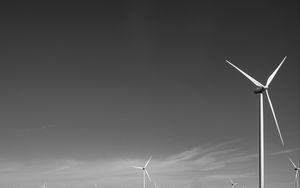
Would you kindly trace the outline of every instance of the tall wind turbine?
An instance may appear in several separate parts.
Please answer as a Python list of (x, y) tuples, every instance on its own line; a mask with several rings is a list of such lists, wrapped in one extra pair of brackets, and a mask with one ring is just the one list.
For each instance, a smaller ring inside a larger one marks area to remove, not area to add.
[(229, 179), (232, 186), (232, 188), (236, 188), (234, 187), (239, 183), (233, 182), (233, 181), (230, 177)]
[(148, 173), (146, 168), (150, 161), (152, 157), (151, 155), (148, 161), (147, 161), (144, 167), (133, 166), (131, 167), (139, 169), (143, 171), (143, 188), (145, 188), (145, 183), (146, 177), (145, 179), (145, 174), (147, 174), (147, 176), (150, 182), (151, 182), (151, 179)]
[(298, 183), (299, 179), (298, 181), (298, 175), (300, 168), (296, 166), (294, 162), (289, 158), (289, 159), (292, 164), (294, 168), (295, 174), (295, 178), (294, 182), (295, 184), (295, 188), (298, 188)]
[(281, 133), (277, 120), (273, 107), (268, 91), (269, 86), (271, 82), (275, 76), (277, 72), (287, 57), (285, 56), (279, 65), (269, 77), (267, 80), (266, 85), (262, 84), (234, 65), (227, 60), (225, 61), (228, 63), (240, 72), (258, 87), (254, 92), (255, 94), (259, 94), (259, 145), (259, 188), (264, 188), (264, 125), (263, 104), (263, 92), (266, 92), (267, 100), (268, 98), (269, 103), (277, 128), (281, 141), (281, 142), (284, 147), (284, 142)]

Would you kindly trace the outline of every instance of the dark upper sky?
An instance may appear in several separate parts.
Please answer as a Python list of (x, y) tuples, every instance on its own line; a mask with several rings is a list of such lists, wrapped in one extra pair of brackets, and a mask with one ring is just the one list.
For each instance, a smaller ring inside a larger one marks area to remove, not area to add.
[[(170, 1), (112, 1), (100, 3), (50, 2), (17, 2), (1, 3), (0, 10), (0, 105), (0, 173), (7, 175), (5, 170), (13, 164), (17, 170), (11, 172), (13, 177), (17, 177), (14, 173), (20, 173), (31, 168), (36, 168), (32, 174), (55, 167), (39, 165), (58, 161), (56, 167), (65, 163), (74, 165), (81, 161), (85, 163), (100, 161), (106, 165), (125, 158), (145, 161), (150, 154), (162, 161), (173, 155), (199, 147), (206, 147), (234, 140), (235, 145), (230, 147), (238, 148), (242, 154), (255, 154), (257, 150), (257, 118), (258, 98), (253, 94), (254, 86), (223, 60), (227, 59), (263, 83), (286, 55), (286, 60), (270, 87), (270, 94), (285, 141), (288, 148), (299, 148), (299, 3), (295, 1), (285, 1)], [(268, 151), (273, 152), (280, 151), (280, 141), (267, 103), (265, 103), (266, 141)], [(28, 180), (28, 186), (47, 179), (12, 178), (13, 182)], [(201, 181), (203, 187), (212, 187), (217, 185), (207, 183), (205, 178)], [(208, 174), (214, 177), (224, 177), (213, 171)], [(135, 178), (128, 185), (140, 186)], [(249, 181), (249, 188), (255, 184), (245, 177), (245, 182)], [(292, 155), (299, 162), (299, 156), (295, 151)], [(108, 178), (105, 184), (113, 187), (119, 187), (109, 183)], [(286, 158), (282, 156), (280, 164), (286, 162)], [(258, 170), (253, 169), (244, 173), (254, 173)], [(0, 179), (0, 184), (6, 185), (4, 180)], [(281, 182), (290, 182), (288, 177)], [(285, 168), (287, 163), (277, 168)], [(233, 171), (233, 175), (241, 172)], [(71, 182), (61, 180), (67, 184)]]

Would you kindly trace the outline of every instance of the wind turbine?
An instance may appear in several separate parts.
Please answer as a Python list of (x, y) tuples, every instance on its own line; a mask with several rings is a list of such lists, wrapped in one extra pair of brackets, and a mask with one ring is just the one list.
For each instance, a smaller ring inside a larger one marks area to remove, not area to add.
[(40, 185), (42, 188), (47, 188), (47, 184), (45, 183)]
[(233, 188), (239, 183), (233, 182), (233, 181), (230, 177), (229, 179), (232, 186), (232, 188)]
[(151, 155), (148, 161), (147, 161), (144, 167), (133, 166), (131, 167), (139, 169), (143, 171), (143, 188), (145, 188), (145, 182), (146, 178), (145, 180), (145, 174), (147, 174), (147, 176), (150, 182), (151, 182), (151, 179), (148, 173), (146, 168), (150, 161), (152, 157)]
[(267, 80), (266, 85), (264, 85), (259, 82), (237, 67), (231, 63), (227, 60), (225, 61), (228, 63), (240, 72), (245, 76), (258, 87), (254, 92), (255, 94), (259, 94), (259, 188), (264, 188), (264, 123), (263, 104), (263, 92), (266, 92), (267, 100), (268, 98), (269, 103), (277, 128), (281, 141), (281, 142), (284, 147), (284, 142), (281, 133), (277, 120), (273, 107), (268, 91), (269, 86), (271, 82), (275, 76), (277, 72), (285, 60), (286, 56), (284, 58), (279, 65), (269, 77)]
[(298, 173), (300, 169), (300, 168), (296, 166), (294, 162), (289, 158), (289, 159), (292, 164), (294, 168), (295, 174), (295, 181), (294, 179), (295, 184), (295, 188), (298, 188)]

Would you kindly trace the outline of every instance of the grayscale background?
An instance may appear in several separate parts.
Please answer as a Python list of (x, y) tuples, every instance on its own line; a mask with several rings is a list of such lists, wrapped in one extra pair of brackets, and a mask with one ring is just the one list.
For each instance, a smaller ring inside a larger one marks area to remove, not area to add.
[(266, 187), (280, 188), (293, 187), (294, 173), (288, 158), (290, 156), (299, 165), (299, 2), (295, 0), (208, 1), (100, 1), (96, 3), (86, 2), (48, 1), (24, 2), (13, 1), (1, 2), (0, 10), (0, 187), (35, 188), (46, 181), (49, 188), (93, 188), (95, 183), (102, 188), (142, 188), (142, 172), (129, 166), (141, 166), (152, 156), (148, 169), (153, 182), (146, 181), (146, 188), (154, 187), (153, 181), (161, 188), (212, 188), (231, 187), (228, 177), (250, 188), (257, 187), (258, 175), (258, 96), (254, 94), (255, 86), (225, 61), (227, 59), (264, 84), (269, 76), (286, 55), (286, 60), (271, 84), (269, 91), (286, 146), (286, 152), (282, 152), (281, 144), (269, 106), (265, 99), (265, 131)]

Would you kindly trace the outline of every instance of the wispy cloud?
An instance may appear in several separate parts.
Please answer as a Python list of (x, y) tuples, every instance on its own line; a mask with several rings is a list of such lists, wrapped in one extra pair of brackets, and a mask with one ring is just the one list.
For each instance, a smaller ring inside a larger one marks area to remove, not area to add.
[[(218, 145), (210, 145), (196, 147), (173, 155), (158, 159), (156, 159), (154, 155), (148, 167), (149, 172), (153, 179), (155, 181), (159, 184), (168, 184), (170, 183), (185, 184), (192, 180), (203, 181), (219, 180), (223, 178), (229, 178), (228, 174), (237, 177), (246, 177), (252, 174), (247, 172), (233, 174), (228, 172), (227, 170), (246, 162), (250, 162), (255, 158), (256, 154), (245, 154), (237, 148), (230, 148), (228, 144), (220, 144)], [(140, 182), (136, 180), (142, 178), (138, 176), (142, 173), (137, 169), (131, 168), (132, 165), (143, 165), (147, 159), (125, 159), (98, 161), (81, 161), (70, 159), (65, 160), (57, 160), (49, 162), (42, 167), (36, 164), (31, 166), (23, 167), (21, 170), (27, 173), (27, 178), (37, 180), (46, 180), (69, 184), (77, 184), (86, 185), (94, 183), (99, 183), (108, 187), (119, 187), (123, 184), (118, 182), (125, 182), (129, 185), (135, 185)], [(17, 173), (13, 175), (15, 180), (18, 178)], [(21, 172), (20, 169), (15, 169), (15, 172)], [(1, 164), (0, 166), (0, 174), (1, 172)]]
[(43, 173), (62, 173), (73, 168), (78, 167), (81, 165), (85, 164), (84, 162), (75, 160), (65, 160), (63, 161), (58, 161), (56, 162), (61, 163), (58, 167), (51, 169)]
[(0, 164), (0, 173), (8, 173), (21, 171), (24, 167), (25, 166), (19, 163), (9, 162), (8, 163), (4, 161), (1, 161)]
[(270, 155), (281, 155), (291, 153), (298, 151), (299, 151), (299, 148), (290, 148), (292, 149), (287, 149), (280, 151), (270, 153)]

